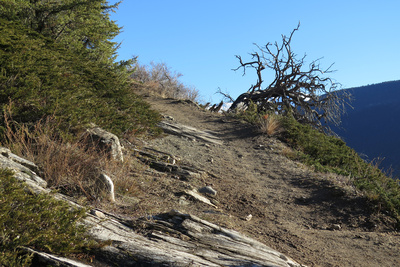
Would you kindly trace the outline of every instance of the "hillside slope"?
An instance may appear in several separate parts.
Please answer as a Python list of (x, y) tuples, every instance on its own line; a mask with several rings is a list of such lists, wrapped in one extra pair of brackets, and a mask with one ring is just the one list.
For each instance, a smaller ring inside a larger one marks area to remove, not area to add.
[(381, 163), (381, 167), (386, 170), (392, 168), (395, 176), (400, 177), (400, 141), (398, 137), (400, 130), (400, 118), (398, 115), (400, 112), (400, 81), (393, 81), (348, 89), (354, 98), (352, 102), (353, 109), (348, 109), (347, 114), (343, 115), (341, 128), (335, 128), (334, 131), (345, 140), (348, 145), (353, 148), (365, 158), (370, 161), (379, 158), (384, 160)]
[[(272, 266), (268, 255), (274, 255), (271, 262), (280, 262), (279, 266), (295, 266), (288, 260), (309, 266), (399, 266), (398, 249), (400, 245), (400, 234), (395, 231), (396, 221), (382, 209), (375, 207), (353, 187), (348, 177), (314, 172), (309, 168), (284, 156), (293, 153), (284, 143), (261, 134), (253, 126), (231, 117), (206, 111), (189, 101), (153, 98), (148, 97), (147, 101), (164, 115), (163, 126), (167, 125), (169, 134), (146, 140), (132, 137), (129, 141), (121, 138), (124, 148), (124, 162), (113, 166), (127, 171), (109, 173), (115, 184), (115, 201), (109, 202), (97, 191), (86, 200), (74, 194), (61, 198), (87, 204), (91, 210), (85, 222), (94, 227), (89, 230), (95, 239), (107, 241), (109, 245), (89, 256), (88, 266), (136, 266), (140, 263), (147, 267), (150, 262), (155, 266), (186, 266), (191, 262), (196, 266), (242, 266), (246, 263), (256, 266)], [(42, 181), (38, 189), (46, 184), (35, 172), (39, 167), (11, 153), (8, 149), (2, 149), (1, 158), (6, 159), (0, 166), (11, 166), (9, 160), (19, 164), (19, 176), (28, 173), (36, 181)], [(40, 192), (55, 189), (50, 184), (49, 188), (41, 188)], [(99, 160), (91, 164), (97, 168)], [(252, 240), (247, 237), (261, 241), (264, 245)], [(211, 187), (203, 194), (205, 186)], [(266, 248), (271, 254), (265, 255)], [(32, 166), (29, 172), (26, 166)]]
[[(251, 126), (228, 118), (220, 114), (209, 113), (185, 102), (168, 99), (147, 98), (149, 103), (163, 114), (174, 118), (173, 121), (202, 130), (212, 131), (223, 141), (223, 145), (207, 144), (199, 140), (170, 135), (151, 141), (148, 145), (153, 149), (170, 153), (181, 159), (177, 164), (186, 164), (205, 171), (211, 175), (182, 182), (173, 175), (160, 178), (149, 187), (143, 186), (142, 190), (146, 191), (151, 188), (151, 196), (145, 200), (143, 209), (150, 208), (152, 213), (164, 212), (172, 208), (195, 215), (232, 229), (238, 230), (257, 239), (291, 257), (296, 261), (309, 266), (398, 266), (400, 262), (396, 256), (400, 242), (400, 235), (392, 229), (393, 220), (383, 214), (374, 213), (369, 203), (351, 186), (347, 178), (334, 175), (315, 173), (303, 165), (286, 158), (283, 154), (288, 153), (288, 148), (278, 140), (261, 135)], [(216, 209), (201, 203), (193, 203), (190, 198), (179, 195), (178, 184), (190, 187), (212, 186), (217, 192), (213, 203), (218, 203)], [(245, 220), (251, 214), (252, 220)]]

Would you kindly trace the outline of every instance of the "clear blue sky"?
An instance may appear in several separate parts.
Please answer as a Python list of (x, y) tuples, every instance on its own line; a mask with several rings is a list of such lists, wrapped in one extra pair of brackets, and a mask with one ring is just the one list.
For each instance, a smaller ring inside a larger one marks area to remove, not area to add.
[[(261, 45), (281, 40), (281, 34), (289, 35), (300, 21), (300, 30), (295, 33), (292, 43), (292, 50), (300, 57), (307, 53), (306, 62), (323, 57), (321, 67), (327, 67), (333, 63), (336, 72), (329, 75), (346, 88), (400, 79), (400, 0), (394, 0), (309, 0), (281, 0), (203, 0), (199, 1), (189, 0), (125, 0), (111, 17), (119, 26), (123, 26), (123, 31), (115, 40), (122, 43), (118, 53), (118, 59), (127, 59), (138, 55), (139, 63), (148, 65), (152, 61), (165, 63), (174, 71), (182, 73), (181, 81), (186, 85), (196, 87), (200, 92), (203, 101), (219, 101), (222, 96), (215, 94), (218, 87), (235, 97), (248, 90), (251, 84), (255, 83), (255, 74), (249, 71), (244, 78), (241, 72), (231, 71), (239, 65), (235, 55), (240, 55), (245, 59), (250, 59), (249, 53), (257, 50), (253, 43)], [(267, 85), (270, 81), (266, 74), (265, 80)]]

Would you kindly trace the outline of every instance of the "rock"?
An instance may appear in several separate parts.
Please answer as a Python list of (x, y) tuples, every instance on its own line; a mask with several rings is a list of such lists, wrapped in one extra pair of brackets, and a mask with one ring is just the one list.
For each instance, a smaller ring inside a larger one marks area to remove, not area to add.
[(212, 203), (209, 199), (203, 196), (192, 190), (187, 190), (185, 191), (184, 192), (184, 193), (190, 196), (199, 201), (211, 206), (215, 208), (217, 208), (217, 206)]
[(199, 193), (213, 195), (211, 196), (215, 196), (217, 195), (217, 191), (213, 189), (213, 188), (209, 186), (204, 186), (206, 187), (203, 187), (199, 189), (198, 190)]
[(331, 228), (333, 230), (341, 230), (341, 225), (339, 224), (333, 224)]
[(174, 121), (175, 119), (171, 116), (167, 115), (163, 115), (162, 117), (167, 120)]
[(204, 142), (220, 145), (222, 145), (222, 143), (221, 139), (216, 136), (212, 131), (202, 131), (195, 128), (184, 125), (178, 123), (174, 123), (163, 121), (158, 124), (165, 132), (179, 136), (188, 138), (191, 140), (200, 140)]
[(148, 160), (144, 158), (140, 158), (144, 163), (148, 163), (151, 168), (156, 170), (160, 172), (165, 172), (173, 174), (179, 179), (185, 181), (189, 181), (195, 179), (200, 179), (204, 173), (203, 171), (184, 166), (180, 167), (173, 164), (162, 162), (152, 160), (148, 161)]
[(9, 149), (0, 146), (0, 168), (11, 169), (14, 173), (14, 177), (19, 180), (25, 181), (32, 190), (37, 193), (43, 192), (47, 186), (47, 182), (37, 175), (34, 170), (38, 170), (38, 167), (34, 163), (20, 157), (12, 153)]
[(178, 204), (179, 202), (179, 205), (185, 206), (190, 205), (190, 202), (186, 200), (187, 199), (183, 196), (182, 195), (179, 199)]
[(90, 214), (91, 214), (99, 218), (104, 219), (106, 218), (105, 214), (103, 212), (93, 209), (91, 211), (90, 209)]
[(253, 217), (252, 214), (249, 214), (249, 215), (245, 217), (246, 222), (247, 221), (250, 221), (252, 218)]
[(103, 151), (110, 153), (113, 159), (121, 161), (123, 161), (123, 154), (121, 145), (118, 137), (115, 135), (102, 129), (99, 127), (94, 126), (94, 127), (87, 129), (87, 133), (89, 136), (91, 142), (96, 146), (97, 146)]
[(149, 150), (149, 152), (148, 152), (135, 148), (132, 150), (139, 155), (134, 154), (134, 156), (136, 156), (142, 160), (144, 162), (148, 161), (148, 159), (152, 159), (152, 160), (156, 161), (160, 159), (166, 163), (168, 163), (174, 165), (179, 161), (181, 160), (180, 158), (175, 156), (171, 154), (156, 150), (152, 148), (146, 147), (145, 149)]
[(101, 173), (99, 177), (100, 182), (101, 180), (101, 185), (99, 185), (107, 195), (109, 201), (114, 202), (115, 202), (114, 185), (114, 184), (110, 177), (107, 175), (103, 173)]
[(37, 165), (30, 161), (20, 157), (12, 153), (9, 149), (4, 147), (0, 147), (0, 154), (10, 159), (15, 162), (20, 164), (26, 167), (32, 171), (36, 173), (39, 173), (39, 169)]

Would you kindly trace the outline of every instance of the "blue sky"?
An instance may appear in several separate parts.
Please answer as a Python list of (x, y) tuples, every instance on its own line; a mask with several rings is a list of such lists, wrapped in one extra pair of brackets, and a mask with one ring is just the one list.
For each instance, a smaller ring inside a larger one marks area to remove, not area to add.
[[(172, 70), (183, 74), (180, 80), (187, 86), (193, 86), (199, 90), (202, 100), (216, 102), (223, 98), (215, 92), (218, 88), (234, 97), (248, 90), (256, 80), (255, 74), (250, 71), (243, 77), (240, 71), (235, 72), (231, 69), (238, 67), (239, 63), (234, 55), (241, 55), (243, 59), (250, 59), (249, 53), (257, 50), (253, 43), (260, 45), (281, 40), (281, 34), (288, 35), (301, 22), (300, 29), (294, 35), (291, 48), (300, 57), (307, 53), (306, 62), (321, 58), (321, 67), (328, 67), (334, 62), (333, 69), (337, 70), (331, 77), (342, 84), (343, 88), (347, 88), (400, 79), (400, 0), (382, 0), (378, 1), (366, 0), (330, 0), (308, 1), (290, 0), (286, 1), (252, 0), (203, 0), (199, 1), (189, 0), (125, 0), (111, 17), (119, 26), (123, 26), (123, 31), (115, 40), (122, 43), (118, 53), (118, 59), (128, 59), (134, 56), (138, 56), (139, 63), (148, 65), (152, 61), (166, 63)], [(272, 77), (265, 73), (264, 79), (267, 86)]]

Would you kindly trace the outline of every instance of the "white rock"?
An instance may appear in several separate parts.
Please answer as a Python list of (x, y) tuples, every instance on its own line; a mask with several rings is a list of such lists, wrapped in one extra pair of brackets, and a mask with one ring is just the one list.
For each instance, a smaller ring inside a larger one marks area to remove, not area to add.
[(107, 218), (106, 217), (104, 213), (94, 209), (93, 208), (90, 212), (90, 214), (91, 214), (99, 218), (103, 219)]
[(114, 185), (114, 184), (110, 177), (107, 175), (103, 173), (99, 175), (99, 177), (102, 182), (104, 186), (104, 189), (107, 194), (109, 199), (111, 202), (115, 202)]
[(247, 216), (246, 216), (245, 220), (248, 221), (250, 221), (251, 220), (253, 216), (250, 214)]
[(199, 189), (198, 188), (198, 192), (202, 193), (203, 194), (208, 194), (213, 196), (217, 195), (217, 191), (211, 187), (210, 186), (206, 186), (204, 187), (203, 187)]
[(98, 143), (95, 145), (99, 145), (101, 149), (105, 150), (110, 152), (112, 157), (116, 160), (123, 161), (123, 156), (122, 147), (120, 143), (119, 139), (116, 135), (111, 133), (104, 130), (99, 127), (92, 127), (94, 128), (87, 129), (87, 132), (90, 136), (93, 142)]

